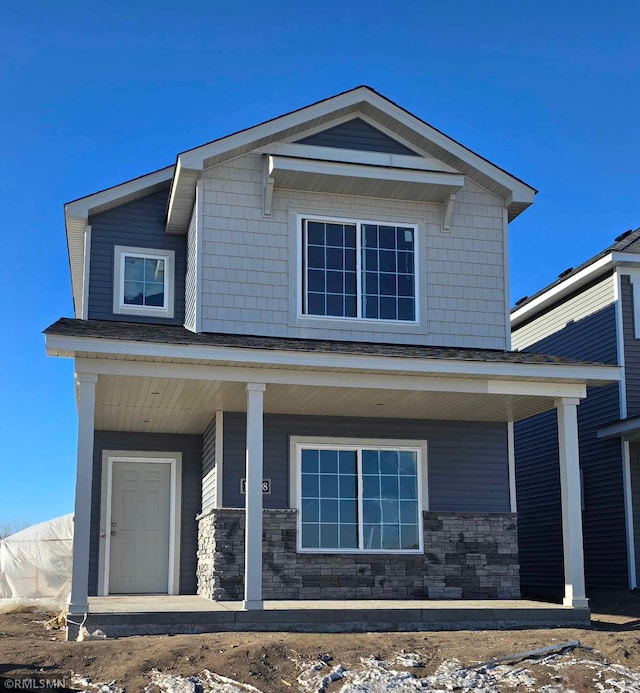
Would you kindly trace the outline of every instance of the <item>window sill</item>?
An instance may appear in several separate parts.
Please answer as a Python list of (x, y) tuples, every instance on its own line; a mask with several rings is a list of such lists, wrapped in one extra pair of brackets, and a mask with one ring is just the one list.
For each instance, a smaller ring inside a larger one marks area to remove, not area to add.
[(308, 549), (298, 548), (296, 553), (304, 555), (330, 555), (353, 556), (374, 556), (397, 555), (404, 555), (411, 556), (424, 555), (424, 550), (387, 550), (383, 549), (379, 550), (352, 550), (328, 549), (324, 550), (320, 549)]
[(166, 309), (157, 309), (140, 306), (132, 307), (126, 306), (122, 306), (113, 311), (114, 316), (121, 315), (147, 317), (151, 317), (167, 319), (171, 319), (174, 317), (173, 312)]
[(387, 320), (378, 320), (362, 318), (346, 318), (331, 316), (298, 315), (293, 320), (290, 326), (295, 327), (301, 327), (355, 331), (378, 332), (394, 332), (402, 334), (427, 334), (424, 326), (418, 322)]

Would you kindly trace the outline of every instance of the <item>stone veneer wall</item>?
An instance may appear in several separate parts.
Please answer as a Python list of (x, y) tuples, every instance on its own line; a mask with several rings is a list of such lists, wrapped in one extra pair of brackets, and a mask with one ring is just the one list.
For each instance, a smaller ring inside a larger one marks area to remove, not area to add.
[[(264, 599), (365, 599), (405, 599), (420, 598), (443, 599), (506, 599), (520, 597), (516, 515), (509, 513), (464, 513), (424, 512), (424, 555), (357, 554), (297, 554), (295, 510), (265, 510), (263, 516), (263, 595)], [(237, 600), (243, 598), (244, 562), (244, 509), (214, 509), (199, 517), (198, 564), (198, 595), (214, 600)]]

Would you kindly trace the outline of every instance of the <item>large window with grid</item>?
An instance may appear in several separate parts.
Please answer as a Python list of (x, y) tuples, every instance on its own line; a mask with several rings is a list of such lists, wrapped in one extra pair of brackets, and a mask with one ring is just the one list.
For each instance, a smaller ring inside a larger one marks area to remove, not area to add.
[(361, 319), (416, 322), (416, 227), (411, 225), (396, 225), (376, 222), (350, 221), (320, 218), (303, 218), (302, 223), (303, 270), (302, 309), (303, 315)]
[(421, 495), (421, 471), (423, 447), (419, 445), (388, 445), (346, 440), (342, 443), (299, 442), (296, 446), (296, 462), (298, 470), (298, 546), (300, 551), (328, 552), (420, 552), (422, 548)]

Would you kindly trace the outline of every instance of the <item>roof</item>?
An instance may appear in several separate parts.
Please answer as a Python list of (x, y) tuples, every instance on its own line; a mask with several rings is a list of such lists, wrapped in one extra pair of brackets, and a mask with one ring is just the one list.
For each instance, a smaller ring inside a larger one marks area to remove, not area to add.
[[(575, 268), (570, 268), (560, 273), (555, 280), (531, 295), (518, 300), (511, 310), (512, 319), (525, 308), (540, 300), (547, 293), (564, 284), (568, 286), (575, 285), (575, 289), (579, 288), (575, 280), (582, 275), (589, 275), (589, 268), (601, 270), (602, 274), (613, 266), (613, 257), (611, 265), (603, 261), (614, 253), (628, 253), (640, 255), (640, 228), (629, 230), (621, 234), (614, 239), (613, 243)], [(640, 256), (637, 261), (640, 262)], [(595, 277), (591, 276), (589, 280)], [(583, 286), (584, 282), (579, 285)]]
[(251, 349), (386, 356), (403, 358), (522, 364), (593, 365), (609, 365), (581, 361), (555, 356), (509, 351), (393, 344), (271, 337), (214, 333), (194, 333), (181, 326), (149, 324), (126, 322), (61, 318), (43, 331), (46, 335), (130, 341), (190, 346), (230, 347)]
[(193, 210), (196, 182), (204, 169), (252, 151), (270, 155), (276, 143), (294, 143), (311, 132), (329, 128), (339, 122), (360, 117), (366, 119), (399, 141), (406, 142), (417, 152), (414, 159), (434, 157), (460, 176), (467, 176), (504, 200), (511, 220), (532, 204), (537, 191), (520, 179), (435, 128), (368, 86), (359, 86), (177, 154), (176, 164), (77, 199), (64, 205), (75, 314), (78, 318), (86, 315), (83, 278), (86, 235), (90, 216), (123, 204), (170, 185), (166, 228), (168, 233), (185, 233)]

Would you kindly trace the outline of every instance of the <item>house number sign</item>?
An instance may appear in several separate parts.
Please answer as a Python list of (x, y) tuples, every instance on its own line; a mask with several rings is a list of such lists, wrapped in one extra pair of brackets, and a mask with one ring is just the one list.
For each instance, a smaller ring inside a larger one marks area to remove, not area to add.
[[(263, 479), (262, 484), (262, 488), (263, 494), (271, 494), (271, 478), (266, 478), (268, 479)], [(240, 483), (240, 490), (241, 494), (246, 494), (246, 478), (241, 478)]]

